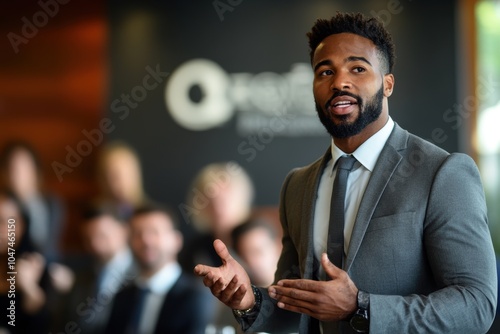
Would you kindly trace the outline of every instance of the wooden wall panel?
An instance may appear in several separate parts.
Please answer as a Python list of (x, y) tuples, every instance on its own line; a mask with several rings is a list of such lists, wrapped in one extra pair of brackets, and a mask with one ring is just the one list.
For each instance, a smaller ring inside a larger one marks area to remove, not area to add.
[[(2, 5), (3, 17), (0, 24), (1, 43), (0, 48), (0, 146), (13, 139), (20, 139), (31, 143), (38, 151), (42, 161), (44, 178), (47, 188), (61, 197), (66, 207), (66, 217), (61, 245), (66, 252), (79, 251), (80, 242), (76, 227), (80, 221), (82, 206), (97, 192), (93, 174), (93, 167), (98, 146), (93, 146), (91, 154), (83, 158), (81, 164), (70, 173), (66, 173), (60, 182), (51, 165), (55, 161), (65, 164), (67, 145), (75, 149), (79, 142), (85, 139), (82, 130), (97, 128), (106, 110), (108, 79), (107, 49), (108, 29), (104, 2), (78, 0), (57, 2), (50, 0), (42, 3), (51, 4), (53, 18), (41, 7), (39, 1), (21, 2), (10, 1), (8, 5)], [(47, 23), (37, 28), (37, 32), (33, 37), (24, 39), (25, 43), (13, 46), (12, 34), (25, 38), (22, 32), (27, 20), (34, 24), (34, 18), (42, 19), (46, 13)]]

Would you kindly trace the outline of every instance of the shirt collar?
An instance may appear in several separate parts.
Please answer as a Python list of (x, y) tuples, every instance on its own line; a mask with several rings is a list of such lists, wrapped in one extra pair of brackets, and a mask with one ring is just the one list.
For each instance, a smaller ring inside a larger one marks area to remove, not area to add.
[(104, 266), (104, 270), (107, 271), (115, 271), (119, 272), (124, 271), (130, 267), (132, 265), (133, 261), (133, 257), (129, 248), (127, 247), (113, 256), (113, 258)]
[(147, 279), (140, 277), (137, 279), (137, 283), (138, 287), (143, 288), (147, 288), (152, 292), (156, 294), (166, 294), (179, 278), (181, 274), (181, 269), (180, 265), (176, 262), (166, 265), (151, 277)]
[[(394, 127), (394, 122), (390, 116), (389, 116), (388, 120), (384, 126), (377, 132), (369, 138), (351, 154), (356, 158), (358, 162), (371, 172), (372, 172), (380, 154), (392, 131)], [(333, 164), (335, 166), (336, 161), (342, 156), (346, 154), (335, 145), (332, 137), (331, 151)]]

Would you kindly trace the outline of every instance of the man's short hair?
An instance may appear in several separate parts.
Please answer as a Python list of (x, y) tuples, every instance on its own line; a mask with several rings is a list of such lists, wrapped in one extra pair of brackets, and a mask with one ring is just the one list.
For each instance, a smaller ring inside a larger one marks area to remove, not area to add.
[(121, 223), (126, 224), (119, 217), (117, 210), (112, 207), (108, 205), (91, 204), (83, 210), (83, 222), (89, 222), (95, 219), (100, 218), (105, 216), (110, 217)]
[(361, 36), (370, 40), (374, 43), (378, 51), (381, 62), (382, 69), (384, 74), (392, 73), (395, 60), (395, 47), (391, 35), (385, 28), (382, 22), (375, 18), (368, 18), (360, 13), (338, 13), (330, 19), (318, 19), (315, 23), (310, 32), (306, 33), (309, 40), (310, 54), (311, 64), (313, 59), (314, 53), (318, 45), (327, 37), (334, 34), (345, 33), (352, 33)]
[(173, 228), (177, 230), (180, 230), (179, 222), (178, 218), (175, 212), (168, 206), (156, 203), (147, 203), (135, 209), (131, 215), (130, 220), (137, 218), (138, 216), (156, 213), (160, 213), (166, 216), (171, 220)]
[(255, 218), (251, 218), (234, 228), (231, 233), (232, 240), (234, 248), (238, 253), (239, 244), (242, 237), (247, 233), (259, 228), (264, 229), (272, 240), (276, 240), (278, 236), (277, 232), (271, 221), (267, 219), (260, 217)]

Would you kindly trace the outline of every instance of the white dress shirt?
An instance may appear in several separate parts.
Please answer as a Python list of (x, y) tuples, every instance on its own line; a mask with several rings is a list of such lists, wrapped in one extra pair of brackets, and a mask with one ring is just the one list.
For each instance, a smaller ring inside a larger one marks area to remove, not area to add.
[(129, 248), (127, 248), (117, 253), (102, 269), (100, 280), (98, 287), (98, 293), (106, 294), (112, 296), (118, 291), (118, 289), (131, 282), (136, 275), (132, 253)]
[(150, 290), (146, 297), (139, 322), (139, 334), (146, 334), (153, 333), (157, 323), (158, 317), (164, 302), (166, 295), (179, 278), (182, 271), (180, 265), (177, 263), (171, 263), (166, 265), (149, 279), (146, 279), (139, 277), (136, 284), (140, 288), (146, 288)]
[[(394, 123), (390, 116), (387, 122), (382, 129), (373, 135), (354, 151), (352, 154), (357, 160), (348, 178), (347, 184), (345, 204), (344, 245), (344, 254), (346, 255), (348, 251), (353, 228), (360, 203), (373, 170), (380, 154), (393, 129)], [(332, 158), (327, 164), (321, 177), (317, 195), (317, 199), (314, 211), (314, 220), (313, 237), (314, 253), (316, 260), (320, 263), (321, 256), (326, 250), (330, 217), (330, 205), (334, 179), (336, 174), (336, 167), (333, 168), (340, 157), (346, 154), (336, 147), (332, 138), (332, 143), (331, 148)], [(319, 267), (318, 277), (324, 277), (324, 271), (321, 265)]]

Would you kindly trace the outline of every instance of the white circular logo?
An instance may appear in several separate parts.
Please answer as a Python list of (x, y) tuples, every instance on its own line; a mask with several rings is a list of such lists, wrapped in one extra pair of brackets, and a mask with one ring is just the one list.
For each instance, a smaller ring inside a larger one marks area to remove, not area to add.
[[(229, 120), (233, 113), (233, 106), (227, 97), (227, 93), (230, 81), (228, 74), (217, 64), (212, 61), (204, 59), (193, 59), (181, 65), (171, 76), (166, 86), (165, 96), (165, 100), (167, 107), (175, 121), (187, 129), (199, 131), (208, 129), (222, 124)], [(197, 84), (201, 90), (202, 97), (199, 102), (195, 102), (189, 97), (189, 90)]]

